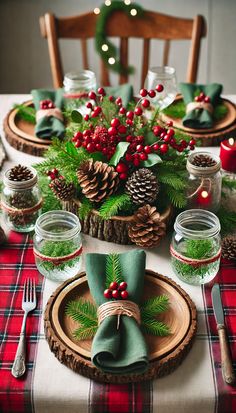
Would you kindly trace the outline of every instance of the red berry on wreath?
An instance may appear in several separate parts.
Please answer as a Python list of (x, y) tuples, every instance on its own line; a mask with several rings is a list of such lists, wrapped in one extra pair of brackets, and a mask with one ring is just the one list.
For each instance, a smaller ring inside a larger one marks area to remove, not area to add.
[(127, 283), (124, 281), (120, 283), (119, 286), (119, 290), (122, 291), (126, 290), (127, 288)]
[(129, 294), (127, 290), (123, 290), (125, 291), (121, 291), (120, 295), (122, 299), (126, 300), (127, 298), (128, 300)]
[(141, 89), (140, 92), (139, 92), (142, 97), (146, 97), (148, 93), (149, 92), (145, 89)]
[(156, 94), (155, 90), (151, 89), (152, 90), (149, 90), (148, 94), (150, 98), (154, 98), (156, 95)]
[(134, 111), (135, 115), (137, 116), (141, 116), (143, 112), (141, 108), (140, 107), (136, 107)]
[(118, 288), (118, 283), (115, 281), (114, 281), (110, 283), (109, 288), (109, 289), (113, 290), (117, 290)]
[(127, 162), (131, 162), (133, 158), (133, 155), (129, 153), (126, 153), (125, 158)]
[(160, 152), (163, 153), (163, 154), (168, 152), (169, 146), (165, 143), (166, 144), (162, 144), (160, 147)]
[(112, 293), (112, 298), (117, 299), (121, 298), (120, 297), (120, 292), (117, 290), (113, 290)]
[(148, 108), (150, 105), (150, 101), (148, 99), (144, 99), (141, 101), (141, 105), (146, 108)]
[(209, 96), (206, 96), (204, 99), (205, 104), (206, 103), (210, 103), (211, 100)]
[(155, 88), (157, 92), (161, 93), (164, 89), (164, 86), (162, 84), (158, 84)]
[(104, 297), (108, 299), (111, 298), (112, 298), (112, 291), (110, 289), (106, 289), (105, 291), (104, 289)]
[(95, 100), (96, 99), (96, 95), (94, 91), (90, 91), (88, 94), (88, 97), (93, 100)]

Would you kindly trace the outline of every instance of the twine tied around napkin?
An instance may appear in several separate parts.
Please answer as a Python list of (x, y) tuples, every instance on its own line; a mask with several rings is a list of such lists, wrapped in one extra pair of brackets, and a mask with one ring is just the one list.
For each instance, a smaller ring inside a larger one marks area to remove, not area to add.
[(100, 325), (106, 317), (111, 317), (109, 316), (117, 315), (118, 316), (117, 321), (117, 330), (119, 329), (120, 323), (120, 317), (123, 315), (130, 317), (132, 317), (136, 320), (139, 325), (141, 324), (141, 320), (140, 311), (138, 305), (131, 301), (127, 300), (118, 300), (116, 301), (110, 301), (106, 302), (99, 306), (97, 310), (98, 320), (98, 325)]
[(212, 104), (211, 103), (203, 102), (198, 102), (192, 101), (194, 102), (189, 102), (186, 106), (186, 113), (188, 113), (196, 109), (201, 109), (206, 110), (211, 114), (213, 114), (214, 109)]
[(58, 108), (51, 108), (49, 109), (39, 109), (36, 113), (36, 122), (37, 122), (41, 119), (45, 117), (54, 117), (62, 121), (64, 120), (63, 115), (60, 109)]

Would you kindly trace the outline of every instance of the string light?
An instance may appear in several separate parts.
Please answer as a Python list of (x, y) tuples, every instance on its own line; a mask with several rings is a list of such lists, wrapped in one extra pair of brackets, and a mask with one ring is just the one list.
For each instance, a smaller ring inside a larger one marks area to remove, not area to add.
[(116, 62), (115, 61), (114, 57), (110, 57), (108, 60), (108, 62), (111, 66), (112, 65)]
[(99, 13), (100, 15), (100, 9), (99, 8), (95, 8), (94, 10), (94, 14), (98, 15)]
[(131, 0), (124, 0), (124, 2), (126, 5), (130, 5), (131, 4)]
[(111, 1), (110, 0), (106, 0), (105, 3), (106, 6), (110, 6), (111, 5)]
[(130, 13), (132, 16), (136, 16), (137, 14), (137, 10), (135, 9), (131, 9)]
[(107, 50), (108, 52), (108, 45), (107, 44), (103, 44), (101, 48), (102, 48), (102, 50), (106, 52)]

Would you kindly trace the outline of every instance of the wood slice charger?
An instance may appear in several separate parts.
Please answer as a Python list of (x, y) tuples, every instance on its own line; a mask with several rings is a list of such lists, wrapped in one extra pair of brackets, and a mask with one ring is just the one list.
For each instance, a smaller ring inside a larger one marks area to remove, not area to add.
[(44, 321), (45, 335), (51, 350), (60, 362), (76, 372), (87, 377), (100, 382), (115, 383), (120, 383), (137, 382), (161, 377), (170, 373), (178, 367), (186, 356), (191, 347), (196, 333), (197, 325), (197, 313), (195, 305), (185, 291), (171, 279), (150, 270), (146, 270), (144, 287), (143, 300), (162, 294), (167, 294), (170, 304), (168, 310), (160, 315), (158, 319), (168, 324), (170, 328), (171, 334), (165, 337), (158, 337), (145, 335), (146, 340), (149, 350), (149, 368), (144, 374), (120, 375), (107, 374), (95, 367), (91, 362), (90, 353), (92, 340), (77, 341), (73, 336), (73, 331), (78, 325), (69, 317), (65, 315), (65, 309), (68, 302), (79, 298), (83, 298), (93, 301), (89, 291), (86, 275), (84, 272), (68, 280), (58, 287), (49, 299), (45, 310)]
[[(27, 153), (31, 155), (38, 156), (43, 156), (45, 152), (48, 148), (51, 143), (51, 140), (38, 138), (34, 133), (35, 125), (22, 119), (17, 116), (18, 109), (16, 108), (10, 111), (5, 118), (3, 122), (3, 126), (6, 138), (10, 145), (16, 149), (22, 152)], [(22, 103), (26, 106), (34, 107), (32, 100)]]
[[(163, 113), (159, 115), (161, 121), (165, 122), (172, 121), (173, 123), (173, 127), (182, 131), (188, 135), (201, 142), (201, 146), (205, 147), (208, 146), (218, 146), (221, 141), (235, 135), (236, 131), (236, 108), (235, 104), (230, 101), (226, 99), (222, 99), (222, 103), (226, 106), (227, 110), (228, 110), (225, 116), (219, 121), (215, 121), (213, 127), (210, 129), (195, 129), (184, 127), (182, 123), (182, 118), (173, 118)], [(172, 105), (174, 105), (183, 99), (181, 95), (178, 95)]]

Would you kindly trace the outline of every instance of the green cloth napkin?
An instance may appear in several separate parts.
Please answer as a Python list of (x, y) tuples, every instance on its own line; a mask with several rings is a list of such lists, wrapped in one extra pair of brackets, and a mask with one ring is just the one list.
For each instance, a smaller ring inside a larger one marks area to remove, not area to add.
[[(64, 125), (62, 121), (55, 117), (47, 117), (45, 116), (38, 121), (35, 127), (35, 133), (38, 138), (63, 137), (65, 130)], [(48, 99), (52, 100), (57, 108), (62, 109), (63, 103), (63, 89), (59, 89), (52, 91), (41, 89), (36, 89), (31, 91), (31, 94), (33, 98), (33, 102), (36, 110), (40, 110), (40, 101), (43, 100)]]
[(122, 101), (122, 105), (125, 107), (127, 107), (128, 103), (132, 100), (134, 96), (133, 89), (132, 85), (128, 84), (122, 84), (124, 85), (119, 85), (115, 87), (105, 87), (105, 88), (107, 95), (111, 95), (115, 97), (116, 98), (121, 97)]
[[(179, 87), (186, 105), (191, 102), (194, 101), (195, 93), (199, 91), (204, 93), (205, 95), (210, 97), (210, 102), (214, 107), (219, 101), (220, 96), (222, 91), (222, 84), (213, 83), (208, 85), (195, 84), (187, 83), (180, 83)], [(183, 125), (190, 128), (196, 129), (207, 128), (211, 128), (213, 125), (213, 118), (211, 113), (205, 109), (194, 109), (185, 115), (182, 121)]]
[[(127, 316), (121, 316), (119, 329), (117, 331), (117, 316), (109, 316), (101, 323), (93, 340), (92, 347), (92, 360), (95, 366), (107, 373), (120, 374), (129, 374), (142, 373), (147, 369), (148, 363), (148, 359), (146, 343), (141, 331), (135, 319)], [(140, 250), (135, 250), (130, 252), (124, 253), (119, 255), (123, 278), (128, 284), (127, 290), (129, 293), (129, 300), (139, 304), (143, 291), (145, 268), (145, 262), (146, 256), (144, 251)], [(103, 294), (105, 287), (106, 273), (105, 275), (106, 261), (107, 254), (90, 253), (86, 255), (86, 270), (90, 291), (97, 305), (98, 306), (107, 301)]]

